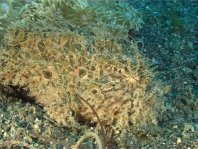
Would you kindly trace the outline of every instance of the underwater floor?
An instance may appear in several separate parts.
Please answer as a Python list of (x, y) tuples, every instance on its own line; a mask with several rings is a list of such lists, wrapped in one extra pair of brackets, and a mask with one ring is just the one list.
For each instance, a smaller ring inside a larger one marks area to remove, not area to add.
[[(145, 126), (135, 126), (131, 128), (130, 133), (126, 138), (127, 144), (127, 148), (132, 149), (198, 149), (198, 2), (195, 0), (171, 0), (167, 1), (157, 0), (144, 0), (140, 1), (136, 0), (130, 2), (143, 14), (144, 24), (140, 31), (134, 34), (135, 40), (139, 41), (139, 49), (142, 54), (151, 59), (156, 70), (159, 72), (158, 77), (171, 86), (171, 91), (166, 95), (168, 102), (174, 109), (163, 114), (161, 120), (157, 126), (143, 127)], [(15, 98), (2, 96), (0, 104), (0, 148), (15, 148), (41, 148), (39, 149), (47, 148), (66, 149), (71, 147), (82, 136), (84, 132), (79, 132), (78, 130), (72, 131), (67, 128), (60, 125), (47, 117), (42, 107), (37, 104), (24, 101)], [(93, 140), (83, 143), (84, 148), (97, 148)], [(116, 144), (112, 144), (112, 148), (117, 148)]]

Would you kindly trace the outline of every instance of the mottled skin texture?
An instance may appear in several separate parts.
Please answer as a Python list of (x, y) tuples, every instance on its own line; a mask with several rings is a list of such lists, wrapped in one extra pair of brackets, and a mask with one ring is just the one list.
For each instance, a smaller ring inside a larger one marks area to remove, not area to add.
[[(120, 57), (112, 56), (114, 54), (108, 52), (109, 48), (114, 48), (110, 50), (116, 50), (121, 48), (116, 44), (106, 41), (95, 41), (91, 48), (95, 50), (90, 52), (85, 39), (81, 36), (66, 34), (46, 34), (31, 32), (26, 32), (22, 30), (8, 32), (7, 37), (9, 37), (8, 46), (10, 49), (0, 53), (0, 82), (3, 87), (16, 87), (21, 88), (28, 93), (27, 96), (32, 97), (45, 108), (50, 118), (61, 124), (71, 127), (78, 127), (80, 122), (85, 124), (98, 123), (96, 116), (93, 111), (83, 100), (86, 100), (95, 110), (104, 125), (109, 125), (115, 129), (126, 129), (130, 124), (147, 123), (156, 123), (157, 108), (162, 107), (162, 102), (155, 99), (164, 92), (158, 88), (151, 85), (153, 74), (140, 58), (135, 59), (137, 65), (133, 66), (130, 60), (125, 60)], [(100, 45), (106, 51), (96, 51)]]

